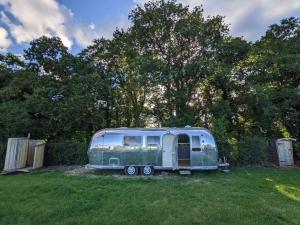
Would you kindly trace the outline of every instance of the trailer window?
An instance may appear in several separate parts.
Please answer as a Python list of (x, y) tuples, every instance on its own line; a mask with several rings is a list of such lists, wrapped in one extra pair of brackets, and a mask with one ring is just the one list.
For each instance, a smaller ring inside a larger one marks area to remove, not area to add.
[(94, 137), (91, 142), (90, 147), (90, 149), (94, 149), (95, 147), (95, 149), (100, 148), (102, 148), (103, 142), (103, 135), (99, 135), (95, 137)]
[(201, 151), (200, 141), (200, 137), (198, 136), (192, 136), (192, 151)]
[(108, 149), (112, 150), (116, 147), (118, 146), (122, 146), (122, 136), (118, 135), (110, 134), (105, 134), (103, 141), (103, 147), (104, 149)]
[(160, 146), (160, 136), (147, 136), (146, 142), (146, 146), (151, 148), (151, 149), (153, 148), (158, 149)]
[(142, 146), (142, 137), (140, 136), (124, 136), (124, 146)]

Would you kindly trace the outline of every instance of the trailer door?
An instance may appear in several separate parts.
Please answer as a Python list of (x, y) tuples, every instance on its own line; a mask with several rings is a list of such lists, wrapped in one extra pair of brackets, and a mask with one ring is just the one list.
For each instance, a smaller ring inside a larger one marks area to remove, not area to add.
[(177, 165), (174, 164), (175, 146), (175, 135), (171, 134), (166, 134), (163, 136), (162, 145), (163, 146), (162, 153), (162, 164), (164, 168), (173, 168)]

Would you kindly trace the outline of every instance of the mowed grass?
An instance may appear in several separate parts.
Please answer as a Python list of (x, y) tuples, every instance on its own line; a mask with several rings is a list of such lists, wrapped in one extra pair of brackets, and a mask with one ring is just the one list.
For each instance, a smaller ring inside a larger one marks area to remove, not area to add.
[(300, 169), (284, 170), (270, 168), (240, 168), (232, 170), (229, 174), (218, 172), (205, 172), (197, 173), (187, 177), (176, 175), (130, 178), (118, 177), (107, 174), (87, 174), (80, 176), (73, 176), (61, 171), (42, 171), (12, 176), (0, 176), (0, 223), (5, 225), (12, 224), (110, 224), (228, 224), (250, 225), (261, 224), (300, 224)]

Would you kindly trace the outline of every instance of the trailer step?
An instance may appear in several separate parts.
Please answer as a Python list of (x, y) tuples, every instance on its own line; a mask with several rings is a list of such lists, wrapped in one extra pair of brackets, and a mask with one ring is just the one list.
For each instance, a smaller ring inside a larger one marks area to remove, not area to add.
[(191, 175), (191, 170), (179, 170), (179, 174), (182, 175)]

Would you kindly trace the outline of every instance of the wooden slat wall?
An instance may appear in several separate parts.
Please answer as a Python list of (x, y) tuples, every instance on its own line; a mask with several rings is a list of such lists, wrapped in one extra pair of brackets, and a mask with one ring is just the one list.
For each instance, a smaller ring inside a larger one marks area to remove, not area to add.
[(5, 171), (18, 169), (26, 166), (28, 148), (29, 140), (28, 138), (9, 138), (8, 141), (6, 155), (4, 169)]
[(35, 146), (34, 154), (33, 169), (35, 169), (43, 167), (44, 155), (45, 143), (43, 140), (43, 143), (41, 143)]
[(15, 168), (16, 168), (16, 159), (15, 161), (16, 155), (16, 142), (11, 139), (8, 139), (6, 154), (5, 161), (4, 170), (9, 170)]
[(27, 156), (27, 166), (31, 166), (33, 165), (34, 151), (35, 144), (34, 142), (36, 141), (32, 140), (29, 140), (29, 144)]
[(27, 156), (28, 150), (29, 139), (23, 139), (25, 140), (21, 141), (20, 146), (21, 144), (21, 148), (19, 149), (20, 153), (19, 162), (18, 160), (17, 166), (18, 170), (19, 168), (23, 168), (26, 167)]
[(31, 167), (34, 169), (40, 168), (43, 166), (44, 156), (45, 141), (43, 140), (30, 140), (27, 138), (10, 138), (8, 139), (6, 155), (4, 169), (4, 171), (11, 171), (19, 169), (24, 168), (27, 166)]
[(43, 140), (29, 140), (29, 144), (27, 158), (27, 166), (28, 166), (32, 167), (34, 162), (35, 147), (40, 144), (45, 144), (45, 141)]

